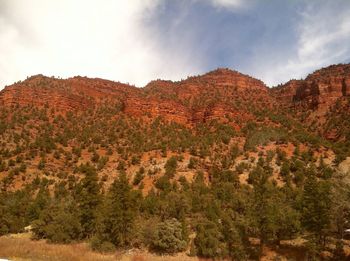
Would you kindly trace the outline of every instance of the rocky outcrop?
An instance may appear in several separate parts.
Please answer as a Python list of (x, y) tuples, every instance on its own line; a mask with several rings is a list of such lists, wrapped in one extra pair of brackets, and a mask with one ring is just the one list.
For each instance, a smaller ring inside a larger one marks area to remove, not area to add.
[(306, 119), (307, 121), (316, 120), (326, 122), (325, 118), (330, 109), (339, 99), (350, 95), (350, 65), (336, 65), (316, 71), (304, 80), (292, 80), (276, 88), (268, 89), (262, 81), (229, 69), (218, 69), (203, 75), (190, 77), (185, 80), (176, 82), (159, 80), (153, 81), (143, 88), (139, 88), (121, 83), (96, 78), (76, 77), (64, 80), (37, 75), (5, 88), (0, 94), (0, 103), (2, 107), (23, 106), (49, 107), (58, 112), (75, 111), (79, 112), (105, 104), (113, 105), (118, 103), (123, 113), (136, 117), (154, 118), (161, 117), (167, 120), (190, 126), (196, 124), (216, 120), (228, 123), (238, 129), (246, 122), (255, 118), (254, 113), (264, 109), (277, 110), (283, 107), (293, 108), (297, 112), (311, 112), (311, 118)]
[(91, 102), (82, 95), (73, 92), (72, 88), (67, 81), (40, 76), (34, 76), (23, 82), (18, 83), (12, 86), (6, 87), (0, 94), (0, 98), (1, 102), (4, 107), (19, 106), (34, 106), (39, 108), (41, 107), (48, 106), (56, 109), (65, 111), (78, 109), (84, 107), (90, 106)]
[(17, 106), (31, 106), (42, 107), (46, 106), (55, 110), (64, 112), (73, 110), (78, 111), (93, 107), (97, 104), (109, 100), (113, 100), (117, 97), (121, 99), (139, 92), (137, 88), (119, 83), (100, 79), (90, 79), (82, 77), (76, 77), (65, 80), (61, 79), (46, 77), (41, 75), (37, 75), (29, 78), (26, 80), (5, 88), (4, 90), (0, 92), (0, 101), (2, 105), (6, 107)]
[(187, 125), (190, 123), (191, 115), (188, 109), (182, 105), (170, 100), (168, 101), (162, 101), (158, 99), (144, 99), (140, 97), (134, 97), (132, 98), (127, 98), (124, 104), (124, 113), (133, 116), (151, 118), (163, 117), (166, 120), (175, 122), (180, 124)]
[(341, 64), (339, 65), (333, 65), (319, 70), (307, 76), (305, 80), (292, 80), (283, 85), (271, 89), (270, 91), (273, 97), (280, 102), (282, 106), (293, 110), (295, 114), (300, 120), (304, 122), (306, 127), (311, 127), (311, 130), (316, 131), (327, 139), (336, 141), (344, 139), (346, 135), (346, 129), (343, 131), (341, 126), (336, 126), (335, 123), (340, 122), (338, 118), (348, 119), (350, 115), (347, 108), (348, 106), (343, 104), (348, 104), (347, 99), (350, 95), (350, 64), (345, 65)]
[(317, 71), (311, 74), (304, 80), (295, 80), (287, 82), (286, 84), (272, 89), (271, 92), (275, 97), (289, 107), (294, 107), (298, 109), (311, 110), (315, 111), (320, 115), (326, 113), (335, 103), (341, 97), (350, 95), (350, 64), (345, 65), (334, 65)]
[(88, 108), (92, 108), (100, 104), (113, 103), (117, 101), (122, 104), (122, 111), (130, 116), (151, 118), (162, 117), (167, 120), (186, 125), (191, 125), (214, 120), (231, 122), (234, 126), (238, 119), (252, 117), (248, 109), (254, 106), (260, 107), (273, 106), (275, 100), (269, 96), (268, 89), (264, 83), (249, 76), (227, 69), (219, 69), (201, 76), (190, 77), (184, 81), (176, 82), (158, 80), (151, 82), (144, 88), (136, 88), (132, 86), (100, 79), (91, 79), (84, 77), (75, 77), (66, 80), (46, 77), (41, 75), (34, 76), (24, 81), (5, 88), (0, 94), (0, 101), (6, 108), (13, 105), (20, 106), (35, 106), (40, 107), (47, 106), (53, 108), (57, 111), (82, 111)]

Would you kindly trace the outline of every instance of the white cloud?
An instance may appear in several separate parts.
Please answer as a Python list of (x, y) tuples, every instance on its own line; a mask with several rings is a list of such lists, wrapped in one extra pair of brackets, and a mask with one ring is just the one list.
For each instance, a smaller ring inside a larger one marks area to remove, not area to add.
[(243, 5), (243, 1), (241, 0), (210, 0), (213, 5), (219, 7), (235, 8), (240, 7)]
[[(3, 86), (31, 75), (40, 73), (51, 76), (70, 77), (76, 75), (83, 75), (123, 81), (142, 86), (152, 79), (162, 77), (173, 79), (177, 79), (196, 72), (200, 66), (197, 62), (187, 63), (189, 53), (179, 54), (175, 52), (168, 54), (158, 46), (157, 40), (159, 36), (155, 30), (146, 24), (148, 20), (159, 5), (160, 0), (136, 0), (120, 1), (106, 0), (102, 1), (94, 0), (62, 0), (58, 1), (36, 0), (13, 0), (9, 1), (0, 0), (0, 90)], [(164, 59), (165, 54), (171, 61), (172, 66), (166, 67)]]
[[(298, 40), (295, 47), (295, 51), (286, 50), (286, 57), (279, 57), (273, 58), (273, 49), (271, 52), (271, 59), (266, 59), (266, 66), (259, 64), (261, 68), (256, 70), (256, 75), (263, 79), (268, 85), (275, 85), (293, 78), (302, 78), (313, 71), (320, 68), (346, 60), (350, 57), (350, 21), (350, 9), (330, 4), (326, 4), (310, 2), (305, 10), (300, 15), (300, 21), (296, 28), (295, 27), (298, 36)], [(289, 45), (285, 48), (291, 48)]]
[[(36, 0), (0, 0), (0, 89), (6, 84), (10, 84), (31, 75), (40, 73), (51, 76), (70, 77), (76, 75), (84, 75), (122, 81), (142, 86), (151, 80), (159, 78), (176, 80), (191, 75), (201, 73), (211, 65), (213, 57), (197, 50), (202, 45), (196, 34), (197, 27), (192, 24), (183, 23), (190, 15), (187, 0), (180, 2), (181, 10), (176, 16), (172, 16), (166, 36), (160, 34), (159, 25), (153, 23), (154, 15), (161, 10), (163, 0), (130, 0), (126, 1), (104, 0), (62, 0), (58, 1)], [(236, 50), (242, 52), (249, 50), (244, 72), (264, 80), (269, 85), (274, 85), (292, 78), (300, 78), (320, 67), (350, 59), (350, 24), (349, 2), (343, 1), (338, 7), (329, 1), (305, 2), (307, 7), (300, 15), (298, 22), (285, 30), (295, 30), (298, 41), (271, 46), (263, 42), (252, 51), (248, 42), (245, 50)], [(218, 9), (228, 9), (234, 12), (247, 11), (256, 4), (257, 0), (190, 0), (193, 2), (206, 3)], [(206, 51), (210, 52), (215, 48), (211, 47)], [(163, 18), (156, 22), (161, 23)]]

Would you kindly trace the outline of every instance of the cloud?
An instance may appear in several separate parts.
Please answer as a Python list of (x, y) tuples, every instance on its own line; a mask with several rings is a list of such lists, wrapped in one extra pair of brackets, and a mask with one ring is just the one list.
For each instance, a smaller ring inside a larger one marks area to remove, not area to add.
[(319, 66), (336, 61), (336, 60), (343, 59), (346, 54), (350, 55), (350, 46), (344, 43), (350, 43), (350, 19), (349, 4), (347, 9), (333, 10), (333, 12), (328, 12), (330, 6), (327, 5), (317, 12), (314, 12), (317, 6), (313, 5), (308, 8), (308, 10), (302, 13), (302, 22), (299, 28), (300, 34), (298, 54), (298, 61), (306, 66)]
[[(173, 79), (193, 73), (201, 66), (195, 63), (187, 63), (187, 56), (175, 52), (167, 53), (159, 45), (157, 40), (161, 37), (148, 22), (157, 10), (161, 0), (140, 0), (120, 1), (106, 0), (102, 1), (94, 0), (62, 0), (58, 1), (36, 0), (14, 0), (8, 1), (0, 0), (0, 87), (34, 74), (42, 74), (66, 77), (77, 75), (83, 75), (117, 80), (142, 86), (154, 78), (163, 77)], [(163, 66), (170, 61), (173, 66)], [(165, 55), (169, 60), (164, 60)]]
[(201, 3), (205, 2), (212, 6), (213, 7), (218, 10), (224, 10), (229, 11), (233, 13), (243, 12), (251, 9), (255, 6), (256, 6), (259, 1), (262, 1), (260, 0), (193, 0), (191, 1), (197, 2), (201, 2)]
[(240, 0), (134, 0), (125, 1), (103, 0), (62, 0), (58, 1), (36, 0), (0, 0), (0, 87), (31, 75), (40, 73), (51, 76), (69, 77), (79, 75), (117, 80), (142, 86), (151, 80), (158, 78), (176, 80), (208, 71), (217, 67), (230, 67), (261, 79), (269, 85), (275, 85), (293, 78), (300, 78), (320, 67), (348, 60), (350, 56), (350, 4), (348, 0), (320, 1)]
[(218, 7), (235, 8), (240, 7), (242, 6), (244, 2), (241, 0), (210, 0), (210, 1), (214, 6)]
[(295, 42), (289, 44), (284, 47), (284, 55), (280, 56), (274, 57), (273, 50), (269, 50), (270, 58), (266, 57), (266, 66), (260, 64), (261, 68), (256, 70), (255, 74), (261, 78), (270, 85), (275, 85), (293, 78), (302, 78), (316, 69), (344, 61), (350, 57), (350, 22), (350, 3), (347, 1), (337, 1), (337, 5), (326, 1), (321, 1), (317, 2), (309, 1), (298, 15), (298, 22), (293, 25), (297, 38)]

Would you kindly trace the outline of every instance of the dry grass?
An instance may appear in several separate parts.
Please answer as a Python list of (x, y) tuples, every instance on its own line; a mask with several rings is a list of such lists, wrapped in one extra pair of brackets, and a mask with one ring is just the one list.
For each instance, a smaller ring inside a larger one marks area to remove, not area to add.
[(87, 244), (82, 243), (78, 244), (65, 245), (57, 244), (49, 244), (42, 240), (36, 241), (31, 240), (29, 236), (22, 236), (8, 236), (0, 237), (0, 258), (7, 258), (11, 260), (35, 260), (42, 261), (40, 260), (57, 261), (65, 260), (76, 261), (80, 260), (95, 261), (104, 261), (117, 260), (117, 257), (114, 255), (104, 255), (97, 253), (93, 252), (88, 248)]
[[(78, 261), (82, 260), (87, 261), (109, 261), (113, 260), (124, 261), (200, 261), (211, 260), (187, 256), (186, 253), (179, 253), (173, 256), (165, 255), (163, 256), (150, 253), (146, 251), (135, 249), (117, 252), (113, 254), (105, 255), (91, 251), (86, 243), (71, 244), (67, 245), (59, 244), (48, 244), (43, 240), (35, 241), (30, 239), (30, 234), (26, 233), (0, 237), (0, 258), (7, 258), (13, 261)], [(282, 241), (281, 245), (278, 249), (265, 247), (263, 261), (272, 261), (278, 258), (283, 261), (290, 260), (304, 260), (305, 256), (305, 250), (302, 246), (306, 242), (302, 238)], [(350, 253), (350, 241), (344, 241), (346, 253)], [(251, 238), (251, 243), (258, 246), (259, 240)]]
[(113, 260), (128, 261), (194, 261), (198, 260), (197, 258), (189, 257), (184, 253), (172, 256), (159, 256), (146, 252), (137, 250), (133, 250), (122, 252), (118, 252), (114, 254), (105, 255), (91, 251), (86, 243), (71, 244), (67, 245), (59, 244), (47, 244), (44, 240), (34, 241), (30, 239), (30, 234), (19, 234), (0, 237), (0, 258), (6, 258), (12, 261), (78, 261), (82, 260), (87, 261), (109, 261)]

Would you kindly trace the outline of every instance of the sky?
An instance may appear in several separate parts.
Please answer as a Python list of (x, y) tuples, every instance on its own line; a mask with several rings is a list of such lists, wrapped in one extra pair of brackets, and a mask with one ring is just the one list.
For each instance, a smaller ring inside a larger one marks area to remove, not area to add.
[(262, 80), (269, 86), (274, 86), (292, 79), (302, 78), (316, 69), (333, 64), (350, 62), (350, 0), (126, 0), (0, 0), (0, 89), (15, 82), (37, 74), (66, 78), (78, 75), (103, 78), (127, 83), (141, 87), (155, 79), (182, 80), (188, 76), (201, 74), (220, 67), (234, 69)]

